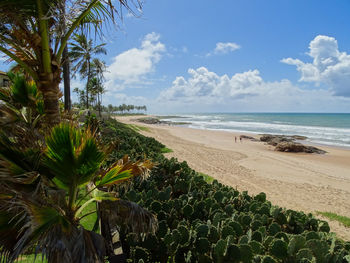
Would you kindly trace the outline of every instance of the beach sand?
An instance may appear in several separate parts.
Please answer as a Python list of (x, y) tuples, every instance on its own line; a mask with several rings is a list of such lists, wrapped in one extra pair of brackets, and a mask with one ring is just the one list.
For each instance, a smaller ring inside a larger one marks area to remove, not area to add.
[[(210, 175), (222, 183), (232, 186), (241, 191), (247, 190), (252, 196), (264, 191), (272, 204), (287, 208), (306, 212), (327, 211), (350, 217), (350, 150), (332, 147), (317, 146), (329, 153), (324, 155), (297, 153), (284, 153), (274, 151), (272, 147), (260, 142), (254, 142), (247, 140), (235, 143), (234, 137), (243, 134), (250, 135), (252, 134), (192, 129), (184, 127), (164, 125), (149, 125), (141, 123), (135, 121), (135, 117), (118, 117), (117, 119), (125, 123), (131, 123), (148, 127), (150, 131), (141, 131), (143, 135), (154, 138), (174, 151), (164, 155), (169, 158), (174, 157), (181, 161), (186, 161), (193, 170)], [(350, 229), (335, 221), (331, 221), (318, 215), (317, 217), (330, 222), (331, 231), (336, 232), (338, 236), (350, 242)]]

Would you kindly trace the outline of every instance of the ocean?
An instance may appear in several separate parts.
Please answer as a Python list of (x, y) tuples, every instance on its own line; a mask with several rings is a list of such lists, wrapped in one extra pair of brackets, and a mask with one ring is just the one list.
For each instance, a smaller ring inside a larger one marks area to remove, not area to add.
[(163, 119), (172, 122), (188, 122), (187, 127), (199, 129), (203, 129), (218, 130), (247, 133), (260, 134), (266, 133), (271, 134), (296, 135), (300, 135), (308, 137), (307, 141), (312, 143), (346, 147), (350, 147), (350, 113), (207, 113), (205, 114), (182, 114)]

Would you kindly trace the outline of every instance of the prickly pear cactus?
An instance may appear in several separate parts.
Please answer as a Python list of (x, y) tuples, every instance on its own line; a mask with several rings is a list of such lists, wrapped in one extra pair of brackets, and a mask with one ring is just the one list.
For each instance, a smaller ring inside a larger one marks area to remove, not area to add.
[(250, 245), (244, 244), (240, 245), (239, 246), (241, 258), (241, 261), (245, 263), (250, 263), (253, 257), (253, 253)]
[(201, 238), (197, 239), (196, 244), (196, 250), (199, 254), (203, 254), (209, 252), (209, 251), (211, 247), (210, 243), (208, 239), (203, 237), (199, 237)]
[(283, 259), (287, 257), (287, 243), (282, 240), (278, 239), (276, 239), (271, 243), (269, 251), (271, 255), (279, 259)]
[(204, 224), (200, 224), (196, 229), (197, 237), (207, 237), (209, 232), (209, 228), (208, 225)]

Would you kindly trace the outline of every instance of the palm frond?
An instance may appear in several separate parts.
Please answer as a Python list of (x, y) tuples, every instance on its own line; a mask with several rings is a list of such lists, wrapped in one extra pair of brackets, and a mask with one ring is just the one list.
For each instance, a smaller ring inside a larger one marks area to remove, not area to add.
[(156, 217), (151, 213), (137, 204), (136, 203), (124, 200), (118, 200), (113, 202), (111, 201), (103, 201), (101, 204), (101, 212), (105, 214), (105, 218), (107, 218), (112, 226), (119, 226), (126, 227), (128, 230), (140, 235), (143, 234), (152, 233), (154, 234), (157, 230), (158, 226), (158, 222)]
[(51, 133), (46, 139), (47, 149), (44, 162), (47, 168), (51, 169), (56, 179), (60, 181), (63, 185), (67, 187), (73, 183), (78, 186), (87, 183), (95, 174), (99, 169), (100, 164), (104, 157), (104, 152), (99, 147), (92, 133), (87, 130), (82, 132), (73, 126), (68, 124), (61, 124), (55, 127), (54, 127)]

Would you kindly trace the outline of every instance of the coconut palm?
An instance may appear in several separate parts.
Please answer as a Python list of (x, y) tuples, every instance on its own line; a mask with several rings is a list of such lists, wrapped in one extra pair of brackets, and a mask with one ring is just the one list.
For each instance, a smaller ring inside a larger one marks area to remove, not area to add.
[(81, 224), (81, 220), (90, 214), (86, 209), (93, 202), (98, 203), (104, 208), (99, 215), (107, 221), (109, 225), (124, 224), (129, 226), (133, 232), (144, 233), (155, 231), (156, 219), (153, 215), (135, 204), (119, 199), (117, 194), (112, 187), (123, 183), (135, 176), (144, 176), (152, 164), (148, 161), (133, 163), (126, 157), (107, 168), (103, 168), (102, 164), (107, 155), (104, 147), (100, 145), (94, 134), (88, 129), (82, 131), (70, 124), (60, 124), (52, 129), (51, 133), (46, 137), (44, 150), (37, 148), (18, 150), (16, 145), (6, 136), (0, 133), (0, 257), (7, 262), (13, 262), (23, 253), (41, 253), (50, 262), (103, 262), (110, 246), (108, 233), (103, 235), (85, 229)]
[[(73, 38), (74, 42), (72, 44), (71, 51), (69, 52), (69, 56), (71, 60), (75, 65), (73, 68), (74, 75), (77, 71), (82, 76), (87, 78), (86, 87), (86, 108), (89, 108), (89, 90), (88, 92), (89, 83), (93, 75), (93, 64), (95, 65), (100, 72), (101, 65), (104, 63), (96, 58), (93, 58), (94, 55), (101, 54), (106, 54), (105, 43), (94, 46), (92, 40), (87, 40), (86, 35), (75, 35)], [(91, 63), (94, 61), (95, 63)]]
[[(89, 21), (111, 21), (114, 23), (118, 13), (117, 9), (113, 4), (113, 0), (36, 0), (0, 0), (0, 51), (20, 65), (35, 81), (44, 98), (44, 105), (48, 123), (53, 125), (60, 121), (60, 116), (58, 99), (60, 94), (59, 90), (59, 86), (61, 75), (62, 55), (67, 43), (71, 36), (79, 26), (84, 25), (84, 28), (89, 29)], [(66, 8), (66, 30), (62, 30), (62, 25), (60, 17), (62, 15), (61, 8), (64, 3)], [(100, 35), (102, 28), (101, 22), (97, 24), (94, 22), (94, 32)], [(129, 10), (131, 10), (127, 0), (119, 0), (120, 8), (125, 7)]]

